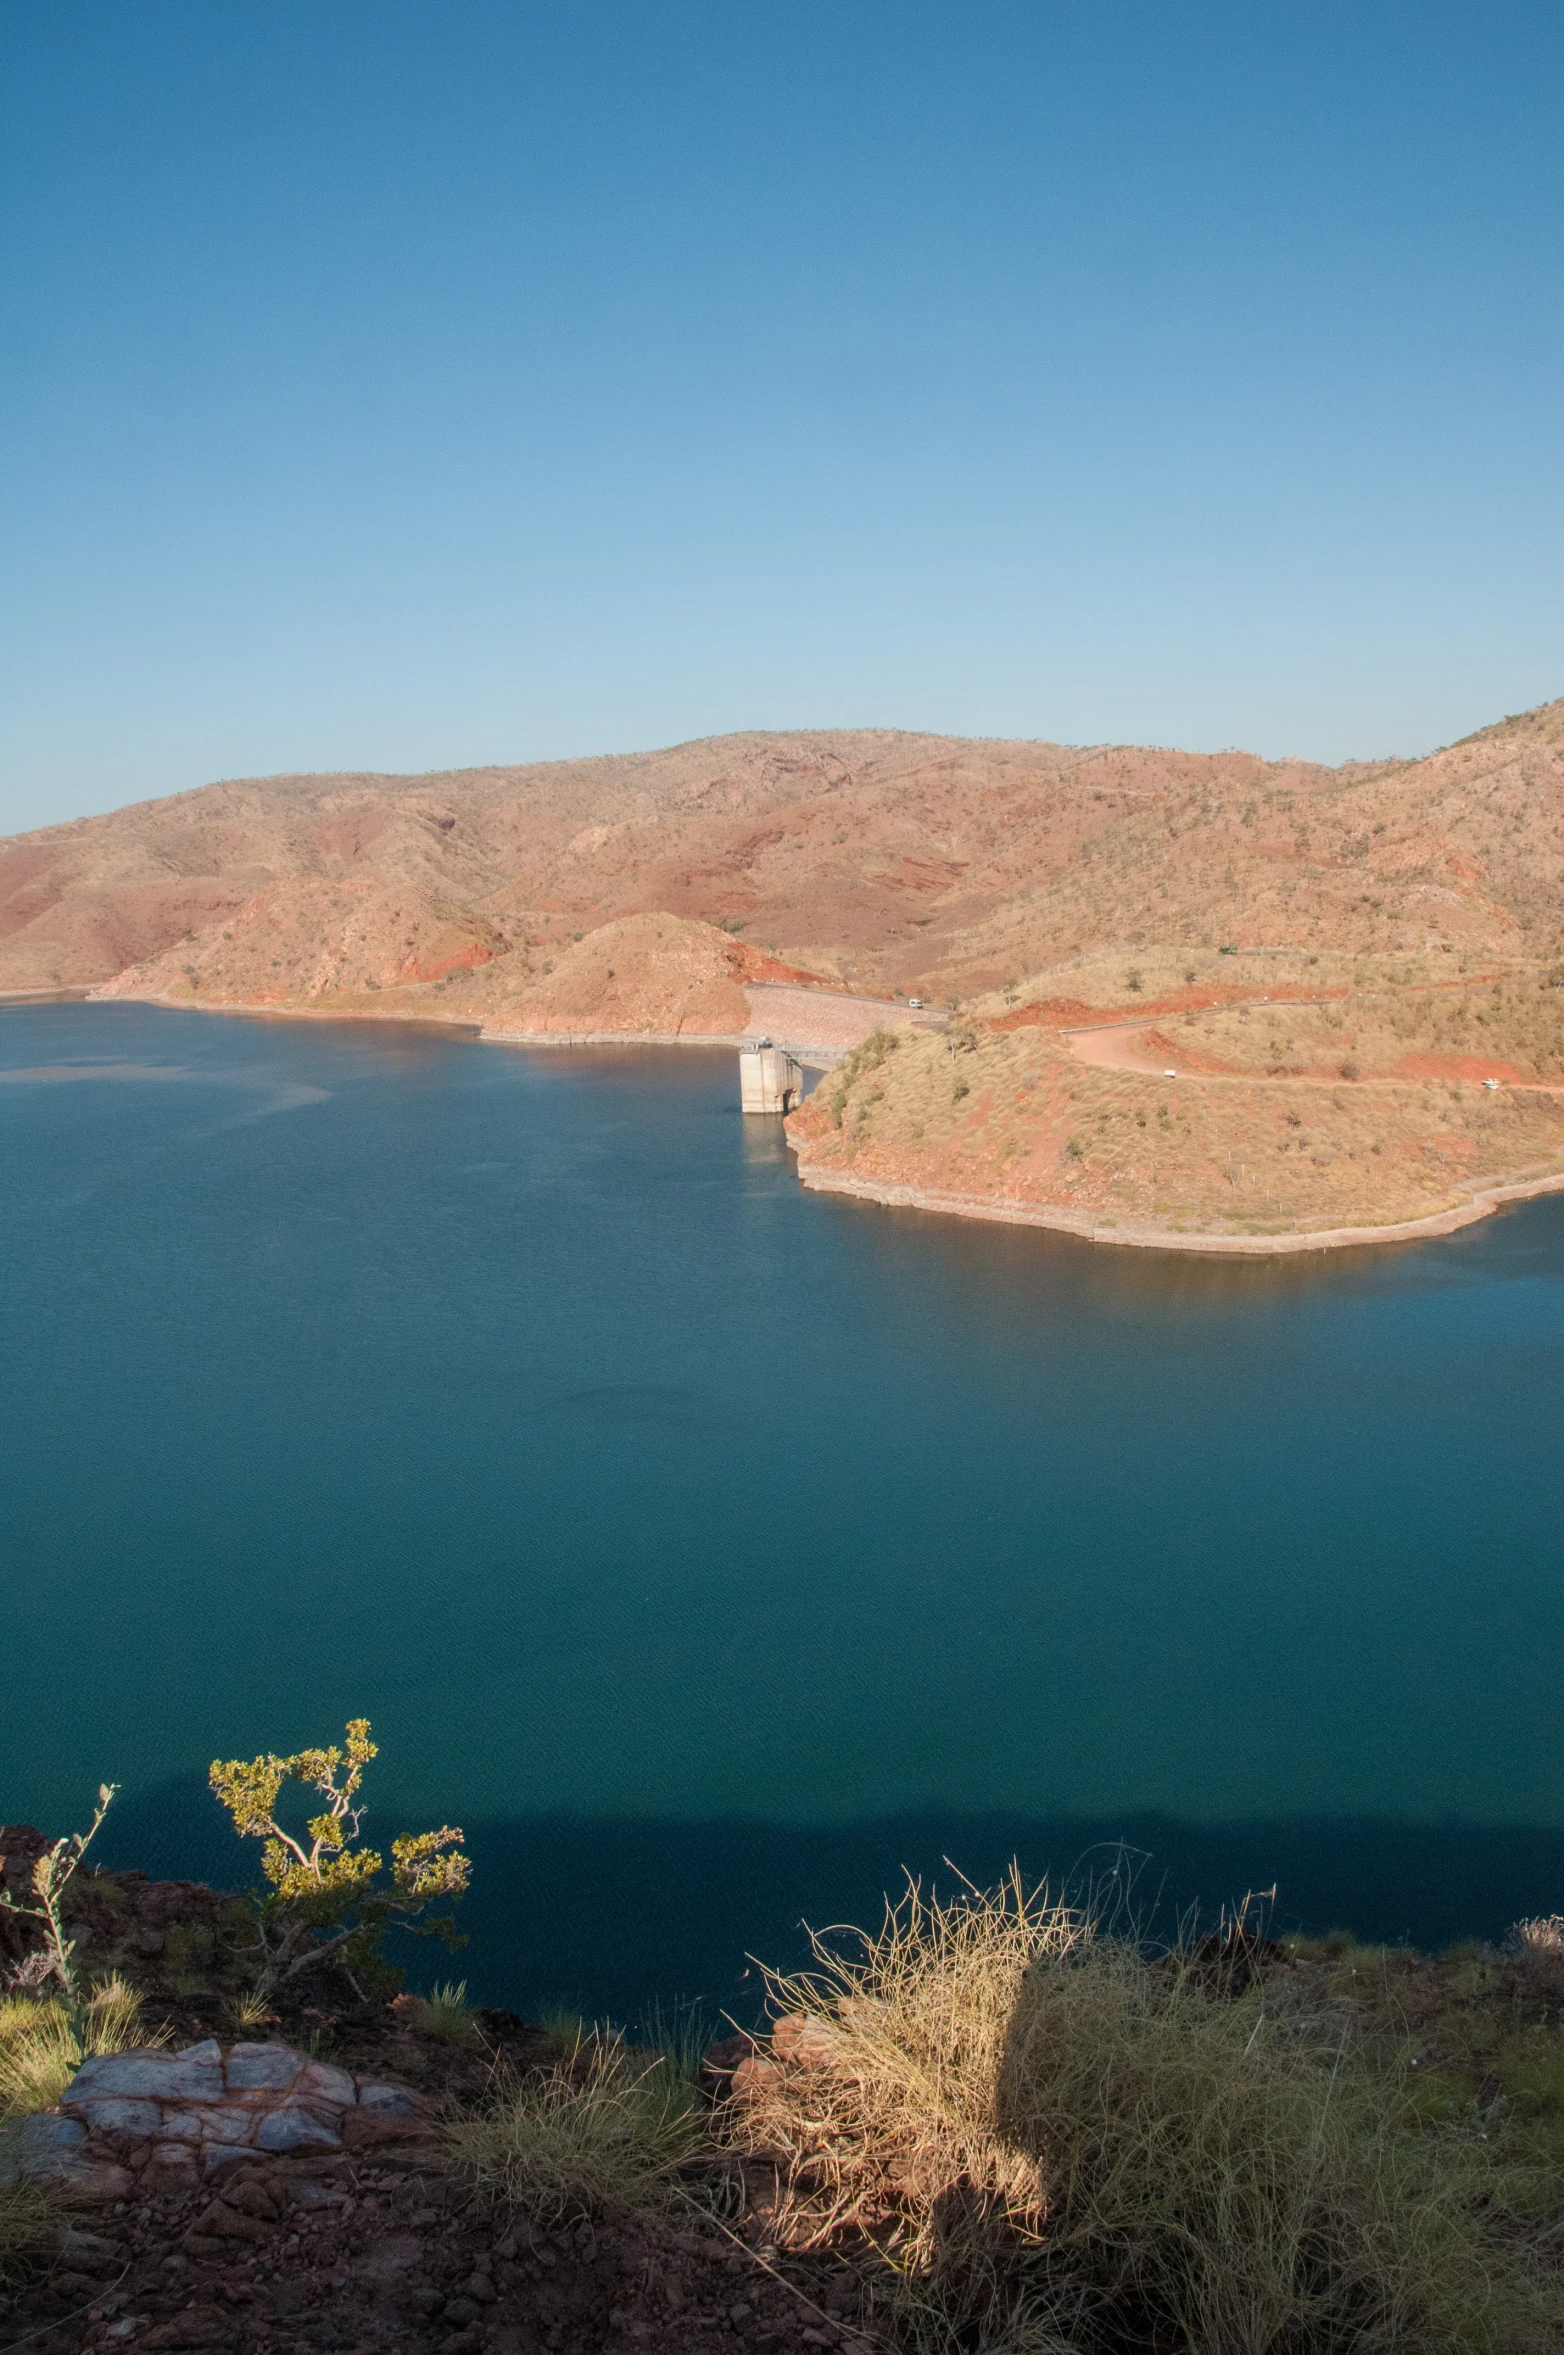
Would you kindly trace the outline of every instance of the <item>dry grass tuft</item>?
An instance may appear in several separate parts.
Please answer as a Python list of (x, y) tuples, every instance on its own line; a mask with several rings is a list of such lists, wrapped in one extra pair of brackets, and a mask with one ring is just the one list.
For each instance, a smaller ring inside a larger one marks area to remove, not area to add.
[(1474, 2126), (1423, 2124), (1394, 2065), (1296, 2010), (1276, 2012), (1262, 1983), (1235, 1994), (1179, 1955), (1153, 1962), (1085, 1917), (1013, 1885), (946, 1906), (912, 1893), (850, 1962), (821, 1942), (813, 1974), (776, 1982), (775, 2056), (734, 2116), (740, 2146), (780, 2162), (783, 2229), (796, 2239), (865, 2238), (883, 2257), (890, 2318), (915, 2346), (1032, 2351), (1164, 2346), (1210, 2355), (1352, 2355), (1560, 2346), (1564, 2303), (1531, 2266), (1508, 2218), (1504, 2169)]
[(1512, 1934), (1516, 1946), (1526, 1954), (1551, 1960), (1564, 1959), (1564, 1915), (1555, 1914), (1545, 1917), (1533, 1917), (1522, 1920), (1515, 1925)]
[(13, 2117), (53, 2108), (80, 2062), (82, 2051), (64, 2005), (22, 1997), (0, 1998), (0, 2116)]
[(676, 2196), (679, 2170), (692, 2154), (701, 2129), (698, 2096), (688, 2078), (668, 2058), (628, 2052), (609, 2038), (580, 2043), (567, 2064), (522, 2077), (506, 2070), (497, 2075), (493, 2097), (483, 2115), (455, 2122), (449, 2130), (450, 2148), (484, 2192), (509, 2203), (542, 2224), (653, 2212), (668, 2206)]
[(471, 2043), (477, 2039), (478, 2026), (474, 2008), (467, 2000), (467, 1983), (438, 1983), (428, 1995), (409, 1998), (408, 2010), (412, 2023), (419, 2032), (457, 2043)]
[(889, 2224), (901, 2259), (915, 2272), (933, 2265), (943, 2229), (940, 2203), (955, 2182), (1020, 2222), (1041, 2223), (1045, 2203), (1035, 2163), (995, 2132), (996, 2104), (1010, 2026), (1025, 1972), (1037, 1956), (1066, 1960), (1090, 1934), (1084, 1921), (1064, 1909), (1031, 1904), (1017, 1884), (982, 1904), (943, 1905), (912, 1889), (875, 1938), (864, 1938), (862, 1962), (844, 1960), (820, 1939), (815, 1974), (772, 1982), (780, 2017), (773, 2038), (783, 2068), (765, 2073), (744, 2114), (748, 2147), (782, 2156), (792, 2194), (792, 2226), (822, 2240), (855, 2225), (879, 2236)]
[(590, 2024), (581, 2012), (566, 2007), (555, 2006), (543, 2010), (538, 2021), (539, 2049), (546, 2058), (558, 2062), (573, 2062), (592, 2036)]
[(269, 2000), (248, 1989), (242, 1989), (230, 1998), (226, 2007), (228, 2023), (239, 2034), (246, 2035), (275, 2026), (277, 2016)]
[(141, 2021), (142, 1997), (116, 1974), (95, 1986), (77, 2015), (62, 2001), (23, 1996), (0, 1997), (0, 2117), (20, 2116), (54, 2107), (84, 2057), (166, 2042), (168, 2029), (146, 2030)]

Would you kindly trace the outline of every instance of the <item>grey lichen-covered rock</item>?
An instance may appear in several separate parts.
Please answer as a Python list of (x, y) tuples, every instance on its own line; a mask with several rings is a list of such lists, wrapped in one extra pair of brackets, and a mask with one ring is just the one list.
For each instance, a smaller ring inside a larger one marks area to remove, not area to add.
[(313, 2100), (320, 2099), (344, 2107), (353, 2104), (358, 2096), (355, 2081), (347, 2071), (331, 2064), (310, 2060), (300, 2073), (295, 2090), (300, 2097)]
[(296, 2050), (275, 2042), (237, 2043), (231, 2049), (224, 2072), (229, 2090), (287, 2090), (299, 2076), (301, 2056)]
[(62, 2116), (38, 2123), (48, 2147), (79, 2154), (57, 2162), (75, 2174), (80, 2164), (112, 2164), (124, 2142), (148, 2142), (151, 2156), (163, 2165), (200, 2165), (208, 2173), (258, 2153), (340, 2149), (349, 2138), (343, 2127), (351, 2120), (353, 2143), (417, 2132), (420, 2103), (407, 2088), (377, 2083), (358, 2084), (347, 2070), (277, 2042), (235, 2044), (226, 2055), (214, 2039), (177, 2053), (142, 2050), (92, 2058), (80, 2067), (61, 2100)]
[(153, 2050), (137, 2050), (89, 2058), (82, 2064), (61, 2100), (71, 2106), (111, 2095), (165, 2102), (221, 2101), (225, 2091), (220, 2049), (210, 2041), (176, 2054)]
[(359, 2105), (367, 2111), (392, 2115), (411, 2115), (415, 2107), (412, 2096), (406, 2088), (375, 2084), (362, 2084), (358, 2092)]
[(110, 2132), (136, 2137), (154, 2134), (160, 2130), (162, 2114), (156, 2102), (116, 2095), (107, 2095), (102, 2098), (90, 2098), (80, 2103), (81, 2113), (89, 2129), (98, 2132)]
[(255, 2148), (270, 2152), (278, 2152), (308, 2148), (340, 2148), (342, 2138), (335, 2128), (302, 2107), (274, 2111), (263, 2118), (255, 2135)]
[(38, 2177), (67, 2171), (86, 2140), (86, 2128), (78, 2122), (47, 2113), (10, 2123), (0, 2134), (0, 2184), (13, 2182), (20, 2176)]
[(76, 2120), (46, 2113), (26, 2118), (7, 2140), (7, 2149), (0, 2170), (0, 2181), (20, 2177), (39, 2182), (56, 2182), (80, 2198), (102, 2200), (123, 2198), (135, 2182), (129, 2171), (92, 2147), (85, 2127)]

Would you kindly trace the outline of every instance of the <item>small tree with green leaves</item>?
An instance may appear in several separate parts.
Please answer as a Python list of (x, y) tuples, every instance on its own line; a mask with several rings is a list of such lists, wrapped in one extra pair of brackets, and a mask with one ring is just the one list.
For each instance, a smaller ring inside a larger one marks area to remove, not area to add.
[(39, 1920), (45, 1925), (45, 1944), (39, 1960), (44, 1982), (56, 1978), (73, 2011), (80, 2005), (80, 1991), (74, 1967), (75, 1940), (66, 1935), (62, 1911), (65, 1891), (102, 1823), (119, 1786), (104, 1784), (99, 1787), (97, 1806), (89, 1830), (53, 1841), (35, 1860), (31, 1878), (36, 1904), (18, 1903), (0, 1880), (0, 1907), (13, 1914)]
[[(208, 1780), (241, 1836), (263, 1839), (263, 1870), (270, 1887), (256, 1898), (255, 1996), (262, 1999), (328, 1961), (342, 1971), (361, 1998), (401, 1983), (380, 1954), (383, 1937), (393, 1927), (459, 1944), (452, 1916), (427, 1917), (429, 1904), (464, 1893), (471, 1865), (460, 1849), (464, 1833), (451, 1827), (393, 1839), (389, 1880), (381, 1853), (358, 1844), (365, 1807), (357, 1798), (367, 1762), (377, 1755), (367, 1719), (346, 1726), (346, 1747), (309, 1749), (285, 1758), (267, 1754), (250, 1761), (213, 1761)], [(293, 1779), (321, 1794), (326, 1803), (299, 1838), (284, 1829), (276, 1814), (280, 1792)]]

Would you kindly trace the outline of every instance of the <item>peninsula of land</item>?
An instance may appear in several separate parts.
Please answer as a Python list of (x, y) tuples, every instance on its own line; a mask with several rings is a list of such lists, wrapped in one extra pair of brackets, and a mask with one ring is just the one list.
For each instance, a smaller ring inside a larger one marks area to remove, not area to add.
[(72, 989), (181, 1007), (334, 1018), (431, 1019), (513, 1042), (735, 1042), (763, 1031), (834, 1069), (788, 1125), (803, 1182), (879, 1200), (1068, 1229), (1097, 1239), (1205, 1250), (1314, 1249), (1446, 1230), (1520, 1195), (1564, 1185), (1564, 700), (1509, 719), (1427, 757), (1323, 766), (1244, 755), (940, 738), (881, 730), (731, 735), (643, 755), (422, 775), (295, 776), (222, 783), (0, 842), (0, 994)]

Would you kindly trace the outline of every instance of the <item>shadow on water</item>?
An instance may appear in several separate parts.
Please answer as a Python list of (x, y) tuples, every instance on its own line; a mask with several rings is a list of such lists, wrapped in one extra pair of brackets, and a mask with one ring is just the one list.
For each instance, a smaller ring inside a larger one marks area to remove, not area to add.
[[(910, 1871), (932, 1885), (993, 1884), (1016, 1858), (1028, 1877), (1112, 1902), (1120, 1889), (1147, 1930), (1165, 1935), (1194, 1907), (1204, 1917), (1276, 1882), (1275, 1928), (1281, 1933), (1347, 1927), (1365, 1940), (1437, 1949), (1467, 1937), (1498, 1939), (1515, 1919), (1557, 1909), (1564, 1887), (1564, 1831), (1524, 1826), (1311, 1818), (1201, 1824), (1158, 1815), (1040, 1820), (1002, 1815), (926, 1812), (823, 1827), (731, 1820), (654, 1821), (545, 1817), (466, 1825), (475, 1876), (461, 1916), (468, 1943), (453, 1965), (478, 1999), (528, 2012), (565, 2002), (594, 2015), (632, 2020), (654, 2007), (692, 2003), (749, 2020), (763, 1996), (750, 1956), (787, 1970), (808, 1959), (804, 1926), (876, 1925), (884, 1899)], [(258, 1853), (233, 1839), (201, 1782), (189, 1777), (118, 1804), (102, 1839), (103, 1862), (244, 1888), (258, 1878)], [(399, 1957), (422, 1985), (454, 1969), (442, 1946), (407, 1944)], [(381, 1844), (399, 1827), (388, 1820), (367, 1827)]]

